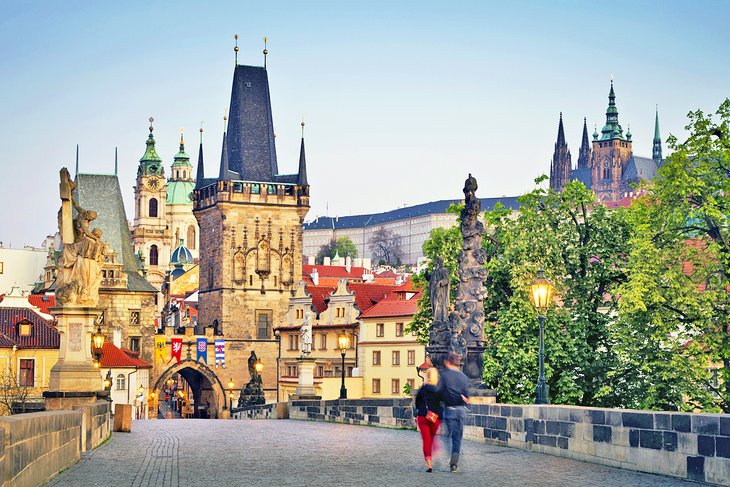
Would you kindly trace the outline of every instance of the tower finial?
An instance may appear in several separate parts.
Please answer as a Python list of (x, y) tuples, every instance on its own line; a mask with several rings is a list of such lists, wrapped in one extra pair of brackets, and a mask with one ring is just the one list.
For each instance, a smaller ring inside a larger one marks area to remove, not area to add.
[(114, 175), (117, 176), (118, 174), (118, 149), (119, 148), (115, 147), (115, 154), (114, 171)]
[(203, 133), (203, 121), (200, 122), (200, 127), (199, 131), (200, 135), (200, 142), (202, 145)]
[(78, 176), (79, 172), (79, 146), (80, 145), (76, 144), (76, 151), (75, 170), (75, 175)]
[(224, 133), (226, 132), (227, 120), (228, 119), (227, 114), (227, 108), (224, 112), (223, 121), (223, 129)]
[(264, 42), (264, 47), (263, 51), (264, 59), (264, 68), (266, 68), (267, 64), (267, 57), (268, 53), (267, 44), (268, 38), (266, 37), (263, 38)]
[(236, 33), (234, 36), (235, 43), (234, 50), (234, 62), (237, 67), (237, 57), (239, 49), (237, 45), (238, 36)]
[(304, 126), (305, 128), (304, 114), (302, 115), (301, 128), (302, 134), (302, 138), (304, 138)]
[(184, 128), (181, 128), (180, 131), (180, 152), (184, 152)]
[(155, 118), (151, 117), (149, 119), (150, 124), (149, 129), (150, 133), (152, 133), (154, 129), (153, 126), (154, 119)]

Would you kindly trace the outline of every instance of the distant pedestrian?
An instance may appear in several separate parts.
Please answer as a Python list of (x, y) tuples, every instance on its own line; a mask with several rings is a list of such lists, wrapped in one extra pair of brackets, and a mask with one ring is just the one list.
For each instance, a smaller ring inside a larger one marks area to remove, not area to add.
[(441, 379), (437, 388), (437, 393), (443, 401), (445, 406), (443, 417), (444, 421), (447, 426), (451, 442), (450, 470), (453, 472), (457, 471), (465, 420), (467, 415), (466, 405), (469, 401), (468, 391), (469, 383), (468, 377), (460, 371), (461, 360), (460, 355), (450, 351), (444, 361), (444, 369), (441, 374)]
[(432, 472), (433, 467), (432, 460), (432, 454), (436, 447), (436, 434), (438, 430), (443, 412), (441, 401), (436, 392), (439, 376), (438, 371), (428, 360), (420, 368), (427, 368), (424, 383), (418, 391), (415, 400), (416, 422), (422, 438), (422, 443), (423, 453), (427, 467), (427, 472)]

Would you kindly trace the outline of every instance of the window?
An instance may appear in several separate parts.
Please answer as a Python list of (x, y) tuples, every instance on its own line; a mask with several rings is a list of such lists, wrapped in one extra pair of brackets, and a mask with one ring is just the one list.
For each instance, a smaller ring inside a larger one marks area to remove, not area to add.
[(271, 184), (270, 183), (267, 187), (267, 194), (270, 195), (276, 194), (276, 186)]
[(409, 387), (409, 388), (412, 392), (415, 388), (415, 380), (413, 379), (407, 379), (407, 383)]
[(304, 312), (302, 309), (298, 309), (296, 310), (295, 311), (295, 319), (302, 319), (303, 317)]
[(195, 250), (196, 248), (196, 231), (194, 226), (192, 225), (191, 224), (188, 228), (187, 235), (187, 245), (190, 250)]
[(380, 379), (374, 379), (376, 378), (372, 379), (372, 393), (375, 394), (380, 394), (381, 391), (380, 386)]
[(327, 348), (327, 335), (326, 333), (322, 333), (321, 335), (320, 333), (320, 344), (319, 349), (322, 350), (326, 350)]
[(150, 248), (149, 255), (149, 264), (152, 266), (157, 266), (158, 264), (158, 249), (156, 245), (152, 245)]
[(249, 286), (253, 286), (253, 275), (249, 275)]
[(118, 374), (116, 377), (116, 390), (125, 390), (126, 388), (126, 379), (124, 375), (125, 374)]
[(408, 353), (407, 357), (408, 365), (411, 366), (415, 365), (415, 350), (408, 350), (407, 355)]
[(401, 393), (400, 388), (400, 380), (398, 379), (392, 379), (391, 384), (391, 393), (397, 395)]
[(260, 185), (258, 184), (251, 184), (251, 194), (260, 194)]
[(4, 263), (0, 261), (0, 274), (3, 274), (4, 272)]
[(257, 336), (258, 339), (266, 339), (270, 338), (271, 334), (271, 329), (273, 318), (273, 312), (269, 310), (256, 310)]
[(35, 359), (20, 359), (20, 364), (19, 385), (23, 386), (34, 387), (34, 367)]
[(381, 363), (381, 352), (379, 351), (373, 351), (372, 354), (372, 364), (375, 366), (379, 366)]
[(152, 198), (149, 202), (148, 210), (148, 216), (151, 217), (157, 217), (158, 215), (158, 202), (156, 198)]
[(400, 364), (400, 351), (392, 351), (392, 365), (397, 366), (401, 365)]
[(377, 323), (376, 326), (376, 337), (384, 337), (384, 324), (382, 323)]
[(289, 346), (288, 350), (299, 350), (300, 339), (299, 334), (290, 334), (289, 337)]
[(291, 377), (297, 377), (298, 375), (298, 366), (296, 365), (287, 365), (286, 368), (286, 374), (284, 375)]
[(140, 338), (138, 337), (131, 337), (130, 340), (130, 350), (134, 352), (139, 352), (140, 350)]
[(316, 376), (319, 377), (323, 377), (324, 375), (324, 366), (320, 365), (316, 367)]
[(131, 311), (130, 314), (130, 324), (139, 324), (140, 322), (140, 311)]
[(31, 336), (32, 332), (32, 324), (29, 320), (23, 319), (17, 323), (17, 332), (20, 337), (26, 337)]
[(404, 333), (404, 323), (396, 323), (395, 326), (395, 333), (397, 337), (402, 337)]

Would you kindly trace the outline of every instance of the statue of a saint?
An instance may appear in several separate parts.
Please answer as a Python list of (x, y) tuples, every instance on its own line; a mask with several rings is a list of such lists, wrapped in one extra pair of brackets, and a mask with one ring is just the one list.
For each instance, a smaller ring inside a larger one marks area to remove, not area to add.
[(434, 264), (434, 269), (429, 280), (429, 291), (433, 318), (434, 322), (443, 321), (448, 321), (450, 293), (450, 278), (447, 270), (443, 264), (443, 260), (440, 256), (436, 256)]
[(260, 377), (258, 372), (256, 369), (256, 363), (258, 362), (258, 358), (254, 350), (252, 350), (250, 355), (248, 359), (248, 365), (249, 373), (251, 378), (251, 382), (260, 381)]
[(311, 353), (312, 347), (312, 331), (311, 316), (311, 312), (308, 310), (305, 314), (304, 321), (301, 327), (301, 347), (302, 355), (307, 356)]

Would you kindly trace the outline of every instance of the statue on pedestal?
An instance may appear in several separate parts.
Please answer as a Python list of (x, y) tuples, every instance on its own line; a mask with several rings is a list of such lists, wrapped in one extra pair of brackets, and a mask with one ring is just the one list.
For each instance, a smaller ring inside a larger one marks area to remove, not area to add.
[(254, 405), (265, 404), (265, 398), (262, 386), (262, 380), (260, 375), (256, 368), (256, 364), (258, 360), (256, 353), (252, 350), (248, 360), (248, 368), (251, 379), (241, 391), (237, 404), (239, 408)]
[(301, 327), (301, 350), (303, 356), (309, 356), (311, 352), (312, 348), (312, 334), (311, 313), (310, 311), (306, 311), (304, 321)]
[(434, 264), (434, 269), (429, 279), (429, 292), (434, 322), (439, 321), (447, 321), (449, 312), (450, 286), (450, 280), (448, 272), (444, 265), (443, 260), (440, 256), (436, 256)]
[[(104, 244), (101, 239), (102, 233), (98, 228), (90, 229), (90, 222), (96, 219), (97, 215), (95, 211), (82, 209), (73, 195), (77, 185), (71, 180), (68, 169), (64, 168), (60, 171), (59, 191), (62, 204), (58, 217), (62, 243), (62, 254), (57, 264), (58, 268), (56, 283), (56, 298), (61, 306), (75, 306), (94, 307), (98, 305), (99, 296), (98, 291), (101, 283), (105, 249)], [(72, 207), (78, 214), (72, 219)]]

